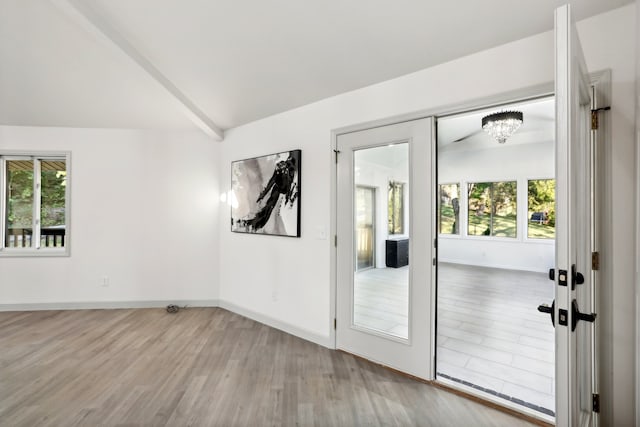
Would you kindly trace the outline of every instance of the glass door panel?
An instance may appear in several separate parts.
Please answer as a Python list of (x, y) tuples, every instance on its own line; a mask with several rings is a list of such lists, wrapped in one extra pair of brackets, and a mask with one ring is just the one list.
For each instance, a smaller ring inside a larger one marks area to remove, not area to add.
[[(408, 146), (407, 142), (362, 149), (354, 151), (355, 241), (354, 245), (356, 264), (354, 273), (353, 320), (354, 325), (408, 340), (409, 283), (408, 228), (408, 199), (405, 195), (409, 185), (409, 169)], [(381, 205), (376, 208), (377, 199), (375, 195), (376, 189), (387, 194), (379, 198)], [(376, 227), (376, 212), (379, 212), (381, 228)], [(376, 264), (375, 253), (383, 255)]]

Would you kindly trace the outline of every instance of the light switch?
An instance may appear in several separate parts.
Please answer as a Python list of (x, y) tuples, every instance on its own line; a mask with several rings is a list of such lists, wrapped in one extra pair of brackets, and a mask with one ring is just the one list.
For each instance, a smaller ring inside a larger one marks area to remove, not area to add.
[(316, 227), (316, 239), (319, 240), (326, 240), (327, 238), (327, 232), (325, 227)]

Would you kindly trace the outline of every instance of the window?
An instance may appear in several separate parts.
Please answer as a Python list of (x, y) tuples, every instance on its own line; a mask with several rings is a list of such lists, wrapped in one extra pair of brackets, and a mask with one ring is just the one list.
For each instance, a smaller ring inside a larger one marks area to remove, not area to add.
[(405, 183), (390, 181), (388, 188), (388, 234), (404, 234), (404, 191)]
[(516, 238), (517, 224), (517, 181), (506, 181), (504, 182), (481, 182), (468, 184), (468, 235), (504, 237)]
[(441, 184), (439, 188), (440, 199), (439, 212), (439, 233), (444, 234), (459, 234), (459, 188), (461, 187), (457, 184)]
[(68, 244), (67, 213), (68, 195), (68, 156), (64, 155), (56, 156), (34, 156), (0, 155), (0, 182), (3, 196), (0, 200), (2, 223), (2, 238), (0, 249), (2, 254), (23, 254), (34, 253), (65, 254)]
[(528, 230), (527, 237), (538, 239), (555, 239), (555, 179), (541, 179), (539, 180), (528, 180)]

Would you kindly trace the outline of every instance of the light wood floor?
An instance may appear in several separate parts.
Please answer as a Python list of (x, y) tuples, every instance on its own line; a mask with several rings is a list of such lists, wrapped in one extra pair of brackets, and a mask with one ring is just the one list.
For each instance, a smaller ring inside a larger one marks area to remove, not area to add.
[(554, 330), (548, 314), (537, 312), (537, 306), (542, 303), (551, 303), (554, 297), (553, 283), (542, 273), (440, 263), (438, 271), (438, 325), (437, 372), (470, 383), (477, 387), (499, 395), (504, 398), (552, 416), (555, 410), (555, 397)]
[(378, 425), (425, 426), (509, 426), (530, 425), (523, 421), (440, 389), (410, 379), (347, 354), (326, 349), (221, 309), (190, 308), (171, 315), (161, 309), (0, 312), (0, 425), (5, 426), (288, 426), (374, 426)]
[[(554, 331), (548, 314), (537, 312), (537, 306), (542, 303), (550, 304), (553, 299), (553, 283), (542, 273), (519, 271), (444, 263), (438, 265), (437, 370), (442, 377), (455, 380), (553, 417), (555, 408), (554, 385)], [(398, 268), (369, 269), (356, 273), (354, 288), (354, 322), (358, 325), (404, 338), (408, 337), (408, 267)]]

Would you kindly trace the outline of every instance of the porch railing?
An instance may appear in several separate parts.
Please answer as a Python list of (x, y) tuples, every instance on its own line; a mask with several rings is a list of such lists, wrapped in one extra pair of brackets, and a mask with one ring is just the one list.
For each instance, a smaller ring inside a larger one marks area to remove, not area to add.
[[(25, 248), (32, 247), (33, 232), (31, 228), (9, 228), (7, 231), (5, 246), (11, 248)], [(40, 247), (65, 247), (66, 226), (53, 226), (51, 227), (45, 227), (41, 228)]]

